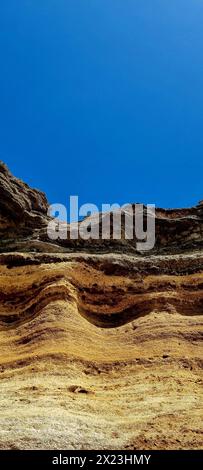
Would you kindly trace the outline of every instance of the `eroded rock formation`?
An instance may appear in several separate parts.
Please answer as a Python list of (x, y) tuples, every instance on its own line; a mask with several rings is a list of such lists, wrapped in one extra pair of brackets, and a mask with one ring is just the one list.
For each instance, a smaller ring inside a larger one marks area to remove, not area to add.
[(1, 389), (0, 412), (0, 448), (117, 449), (161, 449), (202, 448), (202, 324), (203, 302), (203, 203), (189, 209), (168, 210), (156, 209), (156, 243), (154, 249), (147, 253), (137, 253), (135, 240), (84, 241), (64, 240), (55, 242), (48, 239), (46, 229), (48, 220), (47, 213), (48, 204), (44, 194), (32, 189), (11, 175), (5, 165), (0, 163), (0, 373)]

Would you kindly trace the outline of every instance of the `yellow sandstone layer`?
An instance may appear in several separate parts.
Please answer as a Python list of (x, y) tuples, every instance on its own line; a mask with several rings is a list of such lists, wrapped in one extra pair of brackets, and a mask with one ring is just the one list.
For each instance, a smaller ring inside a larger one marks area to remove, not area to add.
[[(110, 245), (103, 250), (102, 246), (75, 246), (54, 245), (44, 238), (45, 216), (36, 199), (38, 195), (26, 189), (24, 196), (17, 206), (15, 184), (21, 184), (11, 176), (3, 165), (2, 173), (0, 213), (0, 383), (0, 449), (202, 449), (203, 435), (202, 423), (203, 413), (202, 370), (203, 294), (202, 206), (180, 212), (163, 213), (163, 228), (161, 221), (160, 238), (154, 251), (148, 256), (134, 252), (128, 247)], [(32, 202), (28, 220), (13, 216), (14, 207), (21, 207), (35, 196), (35, 207), (32, 215)], [(164, 223), (169, 237), (167, 221), (172, 220), (169, 227), (184, 225), (184, 231), (179, 230), (169, 245), (164, 244)], [(183, 249), (180, 243), (180, 236), (184, 238)], [(160, 209), (157, 217), (159, 221), (162, 213)], [(40, 201), (45, 201), (40, 192)]]

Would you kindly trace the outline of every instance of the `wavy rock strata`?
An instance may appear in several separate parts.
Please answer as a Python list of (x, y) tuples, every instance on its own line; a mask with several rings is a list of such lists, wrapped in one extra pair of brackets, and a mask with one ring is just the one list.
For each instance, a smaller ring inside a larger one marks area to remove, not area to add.
[(166, 210), (156, 209), (156, 243), (154, 249), (146, 254), (137, 252), (135, 241), (82, 241), (65, 240), (51, 243), (46, 234), (48, 204), (44, 194), (32, 189), (12, 176), (4, 164), (0, 163), (0, 379), (1, 383), (0, 416), (0, 448), (11, 449), (49, 448), (84, 449), (160, 449), (201, 448), (203, 443), (202, 416), (202, 336), (203, 290), (203, 203), (190, 209)]

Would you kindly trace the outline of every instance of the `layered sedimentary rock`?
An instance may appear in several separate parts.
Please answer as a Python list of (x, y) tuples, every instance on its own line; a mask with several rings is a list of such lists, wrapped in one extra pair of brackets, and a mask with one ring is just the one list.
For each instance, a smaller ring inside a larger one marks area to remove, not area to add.
[(189, 209), (168, 210), (156, 209), (156, 243), (152, 251), (144, 253), (137, 252), (135, 240), (69, 240), (50, 241), (47, 235), (47, 224), (50, 220), (47, 214), (48, 204), (44, 194), (32, 189), (11, 175), (5, 165), (0, 164), (0, 378), (1, 385), (0, 414), (0, 448), (11, 449), (63, 448), (70, 449), (160, 449), (201, 448), (203, 440), (202, 419), (202, 351), (203, 275), (203, 203)]

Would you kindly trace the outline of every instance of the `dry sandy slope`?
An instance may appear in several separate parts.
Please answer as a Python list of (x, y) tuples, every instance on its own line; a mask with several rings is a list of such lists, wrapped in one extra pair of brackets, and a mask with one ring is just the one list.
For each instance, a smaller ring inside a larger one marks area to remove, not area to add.
[[(4, 264), (0, 266), (1, 314), (0, 344), (1, 352), (0, 448), (43, 448), (90, 449), (95, 448), (124, 449), (201, 448), (203, 439), (202, 422), (202, 318), (200, 311), (184, 314), (185, 294), (190, 302), (192, 293), (188, 292), (188, 284), (191, 291), (196, 292), (193, 303), (197, 305), (201, 298), (202, 273), (186, 276), (141, 276), (145, 286), (140, 287), (140, 275), (124, 276), (104, 274), (98, 267), (106, 259), (104, 255), (94, 257), (94, 269), (88, 256), (82, 263), (81, 256), (67, 255), (67, 261), (9, 268)], [(111, 324), (113, 314), (114, 328), (100, 328), (81, 315), (80, 309), (84, 312), (97, 312), (100, 319), (107, 316)], [(154, 310), (137, 318), (141, 297), (156, 299)], [(116, 327), (117, 315), (119, 319), (129, 306), (132, 317), (131, 321)], [(182, 298), (183, 311), (177, 313), (175, 305), (179, 306), (177, 298)], [(159, 308), (165, 298), (165, 309)], [(22, 255), (22, 259), (29, 260), (29, 255)], [(196, 290), (190, 287), (196, 285)]]

